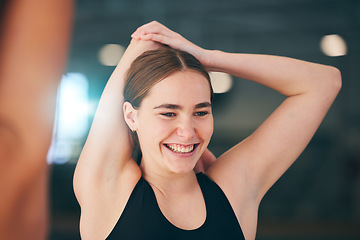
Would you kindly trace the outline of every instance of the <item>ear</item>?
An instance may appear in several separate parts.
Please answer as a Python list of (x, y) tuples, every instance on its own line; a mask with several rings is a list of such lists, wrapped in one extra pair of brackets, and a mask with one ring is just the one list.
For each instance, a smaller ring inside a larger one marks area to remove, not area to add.
[(130, 129), (130, 130), (135, 131), (137, 130), (136, 121), (136, 109), (133, 108), (132, 104), (128, 102), (124, 102), (123, 107), (123, 112), (125, 121)]

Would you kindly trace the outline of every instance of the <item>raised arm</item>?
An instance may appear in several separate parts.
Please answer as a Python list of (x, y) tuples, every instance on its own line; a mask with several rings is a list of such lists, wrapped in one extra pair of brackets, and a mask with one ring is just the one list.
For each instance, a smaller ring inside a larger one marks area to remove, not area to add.
[(76, 167), (74, 177), (74, 191), (81, 208), (80, 231), (82, 239), (104, 239), (110, 232), (116, 222), (118, 215), (112, 213), (122, 211), (132, 190), (141, 176), (140, 168), (132, 158), (132, 152), (133, 150), (128, 131), (128, 127), (124, 121), (123, 108), (124, 101), (123, 92), (125, 75), (130, 65), (135, 58), (146, 50), (155, 49), (162, 45), (149, 41), (144, 41), (132, 40), (106, 85), (98, 105), (88, 137), (81, 154)]
[(250, 191), (254, 194), (254, 198), (259, 202), (267, 191), (298, 157), (307, 145), (322, 121), (341, 87), (341, 77), (339, 71), (333, 67), (312, 63), (284, 57), (246, 54), (231, 54), (218, 51), (210, 53), (212, 63), (210, 68), (215, 70), (224, 72), (265, 85), (287, 96), (287, 98), (253, 134), (222, 156), (225, 161), (221, 161), (217, 167), (222, 168), (221, 162), (230, 162), (240, 167), (235, 173), (246, 176), (247, 185), (251, 187)]
[(122, 109), (124, 101), (123, 97), (124, 79), (124, 75), (128, 69), (132, 61), (143, 52), (147, 50), (158, 48), (160, 45), (150, 41), (142, 41), (132, 40), (126, 51), (108, 81), (101, 97), (87, 140), (83, 149), (77, 165), (74, 177), (74, 185), (75, 193), (81, 206), (97, 191), (113, 191), (115, 186), (111, 184), (117, 184), (122, 172), (125, 168), (134, 170), (133, 178), (139, 178), (140, 171), (132, 159), (132, 145), (128, 133), (128, 127), (125, 122)]
[[(211, 68), (229, 73), (242, 78), (254, 81), (274, 89), (288, 97), (257, 130), (246, 139), (221, 156), (209, 172), (219, 183), (228, 194), (230, 199), (234, 204), (239, 221), (244, 229), (244, 234), (251, 237), (256, 233), (257, 212), (260, 202), (266, 192), (282, 175), (301, 154), (313, 136), (341, 88), (341, 78), (340, 73), (336, 68), (283, 57), (241, 54), (232, 54), (215, 51), (213, 55)], [(228, 171), (228, 175), (222, 174)]]

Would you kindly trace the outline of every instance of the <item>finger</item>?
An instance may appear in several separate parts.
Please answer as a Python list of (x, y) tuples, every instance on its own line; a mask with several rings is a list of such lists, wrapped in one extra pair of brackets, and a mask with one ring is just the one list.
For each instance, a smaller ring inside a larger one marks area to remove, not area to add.
[(140, 35), (138, 33), (134, 32), (131, 36), (133, 39), (140, 40)]
[(137, 37), (144, 34), (154, 32), (154, 27), (151, 26), (155, 25), (155, 26), (157, 25), (152, 23), (154, 22), (150, 22), (150, 23), (145, 24), (137, 28), (135, 32), (131, 35)]
[(175, 49), (184, 50), (182, 51), (187, 51), (186, 46), (188, 44), (184, 44), (184, 41), (178, 40), (180, 39), (175, 39), (171, 37), (163, 36), (165, 35), (155, 34), (149, 34), (142, 36), (141, 40), (149, 40), (163, 44)]
[(170, 37), (174, 37), (176, 33), (171, 30), (163, 25), (155, 21), (154, 21), (140, 27), (133, 33), (132, 37), (137, 39), (141, 37), (140, 36), (148, 34), (158, 34)]
[(140, 38), (141, 40), (145, 40), (147, 41), (149, 40), (157, 42), (162, 44), (169, 45), (170, 41), (171, 42), (169, 38), (163, 35), (159, 34), (149, 33), (151, 34), (141, 35)]

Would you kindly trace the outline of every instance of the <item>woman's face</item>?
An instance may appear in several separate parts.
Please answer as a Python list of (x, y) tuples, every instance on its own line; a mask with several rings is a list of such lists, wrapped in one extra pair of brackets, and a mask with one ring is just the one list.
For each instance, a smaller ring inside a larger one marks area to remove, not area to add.
[(136, 112), (135, 123), (140, 145), (143, 155), (141, 166), (153, 171), (163, 171), (173, 173), (184, 173), (192, 171), (199, 158), (207, 147), (213, 132), (213, 119), (210, 98), (210, 87), (208, 81), (204, 76), (197, 72), (192, 70), (178, 72), (166, 78), (152, 87)]

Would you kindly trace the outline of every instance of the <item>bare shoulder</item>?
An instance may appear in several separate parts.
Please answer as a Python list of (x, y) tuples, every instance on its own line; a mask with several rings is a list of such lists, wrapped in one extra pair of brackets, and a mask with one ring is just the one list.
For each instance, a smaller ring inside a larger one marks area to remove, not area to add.
[[(246, 239), (255, 239), (257, 224), (257, 220), (259, 205), (260, 203), (251, 191), (248, 175), (248, 168), (246, 159), (241, 160), (243, 154), (235, 153), (233, 148), (217, 159), (215, 163), (210, 167), (206, 173), (206, 175), (218, 185), (224, 193), (228, 200), (236, 216)], [(231, 165), (234, 162), (232, 158), (238, 158), (238, 164), (240, 163), (241, 167)], [(235, 167), (238, 171), (233, 171)]]
[(135, 161), (129, 161), (117, 177), (115, 181), (101, 181), (101, 183), (96, 182), (88, 183), (88, 184), (92, 185), (79, 202), (81, 207), (80, 232), (83, 239), (105, 239), (110, 233), (120, 217), (134, 188), (141, 177), (141, 171)]
[(252, 196), (250, 188), (249, 177), (250, 171), (249, 167), (248, 160), (251, 156), (246, 156), (246, 151), (242, 151), (246, 144), (243, 142), (241, 142), (220, 156), (211, 166), (206, 172), (207, 176), (213, 180), (223, 191), (226, 195), (229, 200), (233, 205), (234, 211), (240, 205), (244, 202), (252, 201)]

